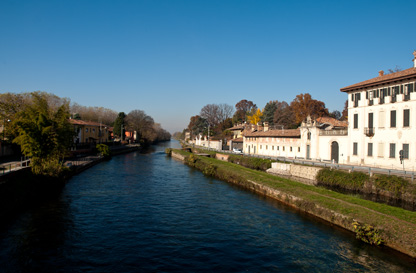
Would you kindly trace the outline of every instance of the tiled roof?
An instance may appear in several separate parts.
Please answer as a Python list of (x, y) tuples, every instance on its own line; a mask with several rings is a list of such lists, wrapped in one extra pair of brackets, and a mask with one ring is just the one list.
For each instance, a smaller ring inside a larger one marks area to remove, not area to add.
[(94, 126), (109, 127), (106, 125), (101, 123), (89, 121), (78, 120), (74, 119), (69, 119), (69, 121), (71, 124), (78, 125), (83, 125)]
[(243, 135), (246, 137), (287, 137), (300, 138), (300, 129), (286, 129), (280, 130), (282, 129), (277, 129), (275, 130), (269, 130), (265, 132), (263, 131), (247, 132)]
[(227, 129), (229, 130), (243, 130), (244, 129), (244, 125), (238, 125), (234, 126), (230, 128)]
[(240, 138), (231, 139), (232, 142), (243, 142), (243, 138), (242, 137)]
[(344, 121), (340, 121), (334, 118), (330, 117), (319, 117), (318, 119), (317, 117), (317, 122), (323, 124), (329, 124), (336, 127), (348, 127), (348, 122)]
[(394, 81), (402, 80), (410, 78), (416, 78), (416, 67), (415, 67), (394, 73), (388, 74), (374, 78), (358, 83), (345, 87), (340, 89), (341, 92), (346, 92), (351, 91), (362, 88), (374, 86), (387, 83)]

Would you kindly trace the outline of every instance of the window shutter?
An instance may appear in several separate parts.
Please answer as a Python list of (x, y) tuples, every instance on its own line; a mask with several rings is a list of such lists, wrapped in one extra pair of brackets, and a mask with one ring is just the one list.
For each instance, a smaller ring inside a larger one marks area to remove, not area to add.
[(413, 83), (410, 84), (408, 84), (408, 87), (409, 93), (412, 92), (414, 92), (414, 87), (413, 89), (414, 85)]
[(403, 127), (409, 127), (410, 123), (409, 122), (410, 113), (410, 109), (404, 109), (403, 116), (404, 118), (403, 123)]
[(402, 84), (400, 87), (400, 94), (403, 94), (404, 92), (404, 87)]
[(369, 91), (366, 91), (366, 99), (369, 99)]
[(354, 101), (354, 94), (351, 94), (351, 101)]

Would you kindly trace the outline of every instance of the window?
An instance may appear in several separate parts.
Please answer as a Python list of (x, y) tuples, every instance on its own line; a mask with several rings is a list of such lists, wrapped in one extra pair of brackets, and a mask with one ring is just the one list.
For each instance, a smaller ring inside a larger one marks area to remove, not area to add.
[(88, 133), (88, 128), (87, 129), (86, 127), (85, 132)]
[(94, 129), (93, 127), (92, 132), (95, 133), (95, 128)]
[(384, 143), (379, 143), (378, 146), (378, 157), (384, 157)]
[(354, 127), (352, 128), (357, 129), (358, 127), (358, 114), (354, 114), (354, 125), (353, 123)]
[(403, 116), (403, 127), (409, 127), (410, 125), (410, 109), (404, 109)]
[(405, 159), (409, 159), (409, 144), (403, 144), (402, 148), (403, 152), (403, 158)]
[(280, 146), (277, 146), (277, 150), (279, 151)]
[(282, 150), (285, 151), (285, 146), (282, 146)]
[(272, 150), (274, 151), (274, 146), (272, 146)]
[(290, 148), (290, 152), (292, 152), (292, 145)]
[(268, 145), (266, 145), (266, 150), (268, 150)]
[(394, 143), (390, 143), (390, 152), (389, 157), (391, 158), (395, 158), (395, 148), (396, 148)]
[(358, 153), (358, 144), (359, 143), (355, 142), (353, 144), (353, 155), (357, 155)]
[(374, 156), (373, 155), (373, 143), (368, 143), (368, 149), (367, 153), (368, 151), (367, 155), (370, 157)]
[(395, 128), (396, 126), (396, 111), (394, 110), (392, 110), (390, 114), (390, 126), (391, 128)]
[(300, 152), (300, 147), (298, 147), (298, 152)]
[(308, 132), (307, 135), (307, 139), (310, 140), (311, 140), (311, 132)]
[(262, 145), (260, 145), (260, 149), (262, 149)]
[(385, 126), (385, 113), (383, 110), (379, 112), (379, 128), (384, 128)]

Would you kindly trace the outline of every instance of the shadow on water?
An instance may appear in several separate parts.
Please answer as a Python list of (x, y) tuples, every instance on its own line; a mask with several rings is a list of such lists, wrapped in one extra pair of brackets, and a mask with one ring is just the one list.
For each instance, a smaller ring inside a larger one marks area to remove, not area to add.
[(178, 142), (174, 141), (155, 146), (143, 154), (137, 152), (118, 156), (109, 161), (97, 165), (74, 178), (67, 185), (59, 197), (25, 213), (6, 229), (0, 232), (0, 272), (207, 272), (234, 272), (238, 271), (261, 272), (412, 272), (415, 266), (414, 261), (406, 256), (387, 249), (373, 247), (356, 240), (353, 234), (312, 216), (305, 214), (274, 199), (259, 195), (235, 185), (207, 177), (198, 171), (163, 155), (165, 148), (180, 146)]

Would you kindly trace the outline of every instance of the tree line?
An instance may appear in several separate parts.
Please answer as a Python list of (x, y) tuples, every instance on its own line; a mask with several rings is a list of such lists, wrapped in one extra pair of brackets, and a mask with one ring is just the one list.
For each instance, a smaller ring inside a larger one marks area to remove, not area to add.
[(270, 128), (284, 128), (289, 129), (296, 128), (309, 116), (314, 119), (325, 116), (332, 117), (339, 120), (347, 120), (348, 106), (346, 100), (342, 114), (338, 109), (330, 113), (323, 102), (315, 99), (308, 93), (301, 93), (295, 97), (292, 102), (273, 100), (268, 102), (263, 109), (258, 108), (254, 102), (244, 99), (236, 103), (235, 107), (227, 104), (208, 104), (203, 107), (198, 115), (192, 116), (188, 125), (180, 135), (176, 133), (176, 137), (180, 137), (184, 138), (185, 131), (190, 132), (192, 138), (200, 134), (206, 135), (215, 136), (219, 138), (228, 137), (231, 133), (225, 129), (240, 124), (252, 124), (256, 125), (260, 122), (267, 122)]
[(89, 121), (100, 122), (109, 126), (114, 126), (114, 134), (120, 138), (122, 125), (127, 130), (137, 131), (140, 143), (145, 145), (169, 139), (171, 135), (142, 110), (133, 110), (127, 116), (123, 113), (117, 113), (113, 110), (100, 107), (86, 107), (75, 104), (70, 105), (70, 100), (66, 98), (61, 98), (53, 94), (38, 91), (34, 92), (17, 94), (11, 93), (0, 94), (0, 121), (3, 127), (2, 137), (3, 143), (11, 142), (20, 146), (22, 154), (31, 158), (31, 165), (33, 173), (54, 176), (62, 172), (62, 162), (73, 142), (75, 131), (69, 120), (71, 118)]

